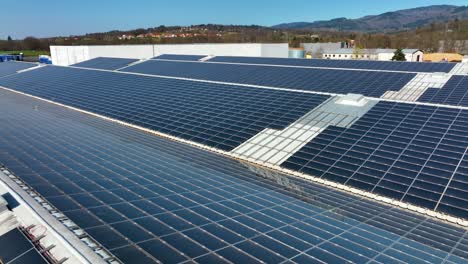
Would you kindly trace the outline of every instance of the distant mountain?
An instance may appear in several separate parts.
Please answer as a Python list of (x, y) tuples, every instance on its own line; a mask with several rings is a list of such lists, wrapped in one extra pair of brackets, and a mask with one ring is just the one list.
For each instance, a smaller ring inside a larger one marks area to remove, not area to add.
[(346, 31), (369, 32), (392, 32), (413, 29), (420, 27), (427, 26), (432, 23), (445, 22), (456, 19), (468, 19), (468, 6), (438, 5), (389, 12), (378, 15), (367, 16), (357, 19), (338, 18), (326, 21), (306, 22), (296, 22), (277, 25), (273, 28), (284, 29), (315, 30), (322, 31)]

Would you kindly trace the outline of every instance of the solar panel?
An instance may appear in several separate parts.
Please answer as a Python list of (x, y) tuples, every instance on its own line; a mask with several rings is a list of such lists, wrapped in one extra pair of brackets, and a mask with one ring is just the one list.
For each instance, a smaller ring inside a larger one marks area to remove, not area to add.
[(41, 255), (38, 251), (30, 241), (19, 229), (20, 228), (15, 228), (4, 234), (0, 236), (0, 263), (25, 264), (46, 264), (48, 263)]
[(240, 57), (218, 56), (220, 57), (215, 57), (209, 60), (209, 62), (222, 62), (246, 64), (257, 64), (280, 65), (292, 66), (313, 67), (336, 68), (352, 69), (375, 70), (397, 71), (404, 72), (450, 72), (455, 67), (456, 63), (438, 63), (404, 62), (382, 61), (354, 60), (338, 60), (316, 59), (304, 59), (282, 58), (249, 57)]
[(186, 55), (168, 54), (163, 54), (153, 58), (154, 59), (176, 60), (187, 61), (199, 61), (199, 60), (204, 58), (208, 56), (206, 55)]
[(48, 66), (37, 70), (28, 72), (15, 77), (1, 78), (0, 85), (9, 88), (109, 117), (167, 134), (220, 149), (230, 151), (266, 128), (282, 129), (329, 98), (329, 96), (265, 89), (160, 78), (110, 72), (95, 71), (63, 67)]
[(468, 76), (452, 76), (448, 82), (441, 88), (429, 88), (417, 101), (423, 102), (427, 102), (431, 103), (451, 105), (458, 106), (468, 106)]
[(196, 262), (242, 262), (249, 263), (290, 261), (294, 263), (325, 262), (387, 263), (391, 262), (468, 263), (466, 247), (467, 230), (424, 216), (415, 214), (302, 180), (267, 171), (261, 177), (250, 170), (248, 165), (211, 153), (100, 119), (37, 100), (5, 91), (0, 98), (1, 121), (0, 134), (0, 162), (40, 194), (48, 202), (69, 218), (124, 263), (152, 263), (158, 261), (167, 263)]
[(380, 102), (365, 115), (349, 128), (329, 127), (285, 162), (282, 166), (321, 178), (336, 182), (412, 204), (464, 218), (468, 218), (468, 138), (468, 111), (457, 109), (398, 103)]
[(92, 59), (82, 62), (70, 66), (78, 67), (94, 69), (113, 70), (117, 70), (122, 68), (128, 66), (128, 65), (138, 61), (138, 59), (113, 58), (102, 57), (97, 58)]
[(342, 94), (353, 93), (362, 94), (368, 96), (380, 97), (387, 91), (398, 91), (414, 78), (416, 74), (410, 73), (378, 72), (370, 72), (343, 70), (313, 69), (246, 65), (220, 64), (211, 63), (163, 61), (150, 60), (127, 68), (123, 71), (128, 72), (206, 80), (224, 82), (275, 87), (281, 88), (302, 90)]
[(0, 78), (6, 76), (17, 73), (19, 71), (31, 68), (37, 66), (37, 64), (31, 63), (20, 62), (8, 61), (9, 62), (4, 62), (0, 63)]

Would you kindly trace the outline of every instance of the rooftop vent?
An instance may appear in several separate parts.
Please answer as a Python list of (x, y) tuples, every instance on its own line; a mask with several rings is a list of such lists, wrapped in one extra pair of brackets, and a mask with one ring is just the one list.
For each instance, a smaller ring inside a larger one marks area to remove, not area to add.
[(357, 94), (347, 94), (336, 101), (336, 104), (346, 105), (355, 106), (362, 106), (366, 105), (368, 101), (367, 101), (363, 95)]
[(442, 72), (434, 72), (436, 73), (432, 73), (431, 77), (434, 78), (447, 78), (447, 76), (451, 76), (449, 74)]

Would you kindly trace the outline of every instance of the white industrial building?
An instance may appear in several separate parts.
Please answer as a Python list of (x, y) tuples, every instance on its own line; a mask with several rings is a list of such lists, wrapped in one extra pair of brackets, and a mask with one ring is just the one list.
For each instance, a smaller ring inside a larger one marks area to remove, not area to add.
[[(345, 60), (350, 59), (369, 60), (390, 61), (393, 57), (396, 49), (358, 49), (360, 50), (352, 49), (334, 49), (332, 50), (328, 50), (324, 52), (323, 57), (325, 59), (330, 59)], [(407, 61), (416, 62), (422, 62), (424, 54), (421, 50), (415, 49), (402, 49)]]
[(462, 60), (463, 63), (468, 63), (468, 55), (465, 55)]
[(114, 45), (92, 46), (51, 46), (50, 49), (53, 64), (56, 65), (66, 66), (84, 61), (98, 57), (110, 57), (121, 58), (146, 59), (165, 54), (205, 55), (222, 56), (240, 56), (263, 57), (271, 57), (288, 58), (289, 47), (287, 43), (277, 44), (259, 44), (253, 43), (239, 44), (235, 44), (177, 44), (173, 45), (169, 44), (165, 45)]
[(314, 58), (322, 58), (325, 53), (325, 52), (339, 49), (343, 48), (343, 43), (339, 42), (334, 43), (330, 42), (328, 43), (301, 43), (301, 47), (304, 49), (305, 53), (311, 55), (313, 59)]

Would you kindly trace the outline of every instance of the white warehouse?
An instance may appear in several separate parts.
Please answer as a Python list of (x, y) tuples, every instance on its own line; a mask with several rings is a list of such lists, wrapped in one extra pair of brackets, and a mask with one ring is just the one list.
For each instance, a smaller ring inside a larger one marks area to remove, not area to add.
[(465, 55), (462, 60), (463, 63), (468, 63), (468, 55)]
[[(334, 50), (328, 50), (324, 52), (323, 57), (325, 59), (330, 59), (345, 60), (350, 59), (369, 60), (390, 61), (393, 57), (396, 49), (362, 49), (358, 50), (354, 49), (336, 49)], [(424, 53), (420, 50), (416, 49), (403, 49), (403, 53), (404, 53), (407, 61), (416, 62), (423, 62)]]
[(206, 55), (219, 56), (238, 56), (261, 57), (269, 57), (288, 58), (289, 47), (287, 43), (275, 44), (254, 43), (236, 44), (192, 44), (136, 45), (114, 45), (92, 46), (51, 46), (50, 49), (53, 65), (57, 65), (66, 66), (98, 57), (110, 57), (140, 59), (147, 59), (164, 54)]

